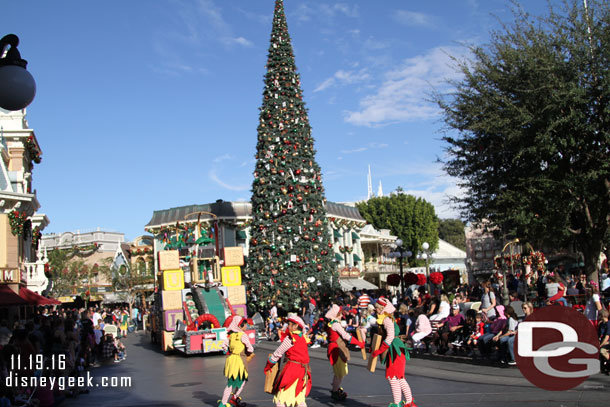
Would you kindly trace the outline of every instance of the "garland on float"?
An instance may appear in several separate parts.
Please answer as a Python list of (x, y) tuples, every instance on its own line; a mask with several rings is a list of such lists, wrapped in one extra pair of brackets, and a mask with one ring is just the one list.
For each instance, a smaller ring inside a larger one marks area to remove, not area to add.
[(24, 231), (24, 225), (27, 219), (27, 214), (24, 212), (20, 212), (15, 210), (8, 213), (9, 223), (11, 229), (11, 233), (15, 236), (21, 236)]

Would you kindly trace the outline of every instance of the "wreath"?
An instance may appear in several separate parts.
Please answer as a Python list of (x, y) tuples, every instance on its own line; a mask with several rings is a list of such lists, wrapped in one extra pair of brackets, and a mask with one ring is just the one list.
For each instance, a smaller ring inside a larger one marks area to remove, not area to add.
[(438, 285), (442, 284), (444, 277), (442, 273), (440, 272), (433, 272), (431, 273), (430, 274), (429, 279), (432, 284)]
[(214, 328), (222, 327), (221, 325), (216, 317), (212, 314), (202, 314), (194, 321), (187, 327), (187, 331), (196, 331), (200, 329), (200, 328), (205, 329), (210, 329), (206, 328), (206, 325), (210, 325)]
[(24, 230), (24, 224), (27, 218), (27, 214), (24, 212), (20, 212), (16, 210), (9, 212), (8, 216), (9, 220), (9, 224), (11, 229), (11, 233), (15, 236), (19, 236), (23, 234)]

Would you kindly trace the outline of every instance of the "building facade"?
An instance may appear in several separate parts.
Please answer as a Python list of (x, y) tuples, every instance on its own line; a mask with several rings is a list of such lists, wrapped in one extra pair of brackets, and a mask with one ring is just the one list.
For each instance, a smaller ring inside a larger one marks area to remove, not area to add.
[(35, 166), (41, 162), (42, 151), (33, 129), (30, 129), (26, 119), (25, 109), (18, 111), (6, 111), (0, 108), (0, 284), (8, 286), (17, 293), (22, 286), (40, 292), (45, 283), (44, 279), (40, 279), (39, 270), (44, 278), (44, 264), (39, 258), (39, 244), (42, 231), (49, 223), (47, 216), (38, 212), (40, 205), (33, 184)]
[(42, 236), (40, 249), (46, 259), (49, 252), (53, 250), (67, 250), (76, 255), (78, 255), (78, 259), (83, 260), (87, 269), (86, 277), (83, 279), (81, 284), (73, 287), (72, 295), (80, 295), (85, 288), (89, 289), (91, 296), (91, 300), (103, 300), (104, 296), (112, 292), (112, 283), (108, 275), (96, 271), (98, 266), (107, 263), (110, 267), (115, 261), (117, 252), (121, 247), (125, 240), (124, 234), (119, 232), (102, 231), (99, 227), (97, 230), (85, 232), (78, 231), (74, 232), (66, 232), (59, 234), (47, 234)]

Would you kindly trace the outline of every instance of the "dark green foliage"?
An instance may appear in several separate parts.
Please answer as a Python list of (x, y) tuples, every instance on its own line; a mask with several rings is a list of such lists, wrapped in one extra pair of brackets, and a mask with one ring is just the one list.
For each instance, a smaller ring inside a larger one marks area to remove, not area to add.
[(439, 238), (463, 250), (466, 250), (466, 245), (464, 227), (465, 227), (464, 222), (458, 219), (440, 219), (439, 222), (439, 229), (438, 227)]
[(588, 13), (580, 0), (569, 0), (559, 14), (550, 9), (547, 17), (533, 18), (517, 9), (514, 23), (493, 34), (487, 47), (472, 46), (473, 61), (458, 63), (464, 78), (456, 84), (456, 91), (449, 95), (437, 96), (447, 127), (459, 131), (446, 136), (448, 159), (444, 164), (448, 174), (459, 178), (466, 193), (454, 201), (460, 205), (464, 219), (476, 222), (487, 219), (505, 235), (518, 237), (539, 247), (567, 247), (573, 242), (583, 254), (588, 272), (592, 274), (607, 233), (610, 210), (610, 162), (608, 158), (610, 136), (610, 8), (607, 0), (590, 0)]
[(298, 307), (300, 291), (324, 293), (337, 284), (337, 275), (324, 205), (325, 200), (320, 168), (315, 159), (314, 143), (301, 90), (282, 2), (277, 0), (275, 8), (260, 117), (252, 196), (253, 221), (251, 227), (252, 234), (245, 277), (251, 293), (256, 294), (259, 304), (250, 304), (256, 307), (265, 307), (272, 298), (284, 308), (290, 310)]
[[(377, 197), (355, 204), (363, 217), (377, 229), (388, 229), (399, 238), (403, 240), (403, 246), (415, 254), (419, 251), (423, 242), (428, 242), (432, 253), (438, 246), (438, 219), (435, 213), (434, 206), (423, 199), (405, 194), (400, 187), (396, 192), (389, 196)], [(414, 255), (409, 261), (414, 264)]]

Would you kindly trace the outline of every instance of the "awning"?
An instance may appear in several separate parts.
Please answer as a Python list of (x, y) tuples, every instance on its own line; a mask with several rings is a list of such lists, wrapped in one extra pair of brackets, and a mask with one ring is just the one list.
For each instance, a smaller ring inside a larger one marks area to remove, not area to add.
[(343, 255), (339, 254), (340, 253), (335, 253), (335, 259), (338, 261), (343, 261), (344, 259)]
[(337, 230), (333, 230), (334, 237), (337, 238), (341, 238), (343, 237), (341, 233)]
[(357, 278), (340, 278), (339, 282), (343, 291), (351, 291), (354, 287), (358, 290), (364, 289), (368, 289), (373, 290), (378, 289), (378, 287), (371, 283), (363, 279)]
[(0, 285), (0, 306), (21, 305), (26, 305), (29, 303), (17, 294), (7, 285)]
[(356, 232), (352, 232), (351, 235), (352, 235), (352, 239), (357, 240), (359, 240), (360, 239)]
[(128, 302), (126, 293), (121, 293), (113, 292), (115, 293), (110, 293), (102, 298), (102, 304), (111, 304), (126, 303)]
[(63, 303), (55, 299), (45, 297), (40, 295), (35, 292), (28, 289), (24, 287), (20, 287), (19, 291), (19, 295), (30, 304), (37, 305), (58, 305)]
[(246, 232), (243, 230), (238, 230), (236, 234), (237, 239), (240, 240), (246, 240), (247, 236)]
[(58, 298), (59, 301), (63, 303), (67, 303), (74, 302), (74, 299), (70, 296), (62, 296)]
[(362, 261), (360, 257), (356, 254), (353, 254), (353, 258), (354, 262), (358, 262)]

